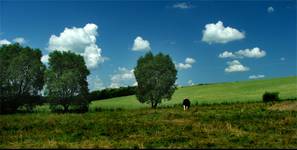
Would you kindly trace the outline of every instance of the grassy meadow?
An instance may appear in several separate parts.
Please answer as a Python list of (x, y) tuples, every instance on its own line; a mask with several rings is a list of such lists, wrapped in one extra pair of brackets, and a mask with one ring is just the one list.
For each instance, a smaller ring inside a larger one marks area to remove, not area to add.
[[(255, 80), (184, 87), (177, 89), (171, 101), (164, 102), (158, 109), (152, 109), (147, 105), (139, 103), (134, 96), (129, 96), (97, 101), (91, 103), (89, 112), (82, 114), (70, 113), (66, 114), (50, 113), (47, 105), (39, 106), (34, 113), (23, 113), (4, 115), (0, 115), (0, 148), (297, 148), (297, 76), (289, 77), (260, 80)], [(280, 98), (283, 100), (279, 102), (262, 103), (262, 95), (265, 91), (280, 92)], [(193, 105), (188, 111), (184, 111), (180, 104), (182, 99), (188, 95)]]
[(43, 113), (2, 115), (0, 122), (0, 148), (297, 148), (297, 100), (292, 101), (284, 101), (276, 103), (265, 103), (259, 102), (224, 104), (205, 104), (193, 106), (186, 112), (179, 106), (168, 108), (151, 109), (119, 110), (102, 110), (98, 112), (90, 112), (83, 114), (65, 114)]
[[(262, 101), (262, 96), (265, 91), (274, 92), (279, 92), (280, 99), (292, 99), (297, 98), (297, 76), (290, 77), (276, 78), (269, 79), (255, 80), (251, 80), (235, 82), (218, 83), (214, 84), (202, 85), (197, 85), (178, 88), (175, 92), (171, 100), (162, 102), (161, 106), (171, 106), (176, 104), (180, 104), (185, 97), (189, 97), (192, 103), (204, 104), (221, 103), (244, 102), (257, 102)], [(151, 106), (147, 104), (142, 104), (138, 102), (135, 96), (124, 96), (126, 97), (121, 97), (109, 99), (105, 100), (93, 101), (90, 106), (91, 109), (99, 108), (114, 108), (131, 109), (149, 107)]]

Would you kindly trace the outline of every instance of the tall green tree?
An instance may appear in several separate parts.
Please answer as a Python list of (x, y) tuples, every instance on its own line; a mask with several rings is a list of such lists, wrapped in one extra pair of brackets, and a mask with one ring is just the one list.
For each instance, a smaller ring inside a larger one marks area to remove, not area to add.
[(87, 98), (88, 94), (88, 88), (87, 77), (90, 73), (85, 64), (83, 57), (74, 53), (70, 52), (63, 52), (55, 51), (49, 54), (49, 66), (46, 72), (46, 93), (50, 99), (51, 105), (53, 109), (60, 105), (64, 107), (64, 112), (69, 112), (69, 108), (71, 105), (78, 106), (78, 109), (82, 109), (87, 110), (89, 102)]
[(33, 106), (30, 103), (34, 102), (30, 98), (30, 96), (35, 97), (39, 95), (43, 87), (44, 83), (44, 74), (45, 66), (42, 64), (41, 59), (42, 55), (40, 49), (33, 49), (29, 47), (23, 47), (17, 43), (16, 44), (4, 45), (0, 47), (0, 86), (1, 108), (1, 112), (15, 112), (18, 107), (25, 104), (29, 104), (29, 106)]
[(142, 103), (150, 103), (152, 108), (156, 108), (158, 104), (162, 103), (162, 99), (170, 100), (172, 95), (176, 89), (175, 82), (177, 78), (177, 71), (173, 62), (169, 55), (165, 55), (161, 53), (154, 56), (150, 51), (144, 57), (140, 57), (137, 62), (137, 65), (134, 70), (134, 74), (138, 85), (136, 89), (136, 96), (138, 100)]

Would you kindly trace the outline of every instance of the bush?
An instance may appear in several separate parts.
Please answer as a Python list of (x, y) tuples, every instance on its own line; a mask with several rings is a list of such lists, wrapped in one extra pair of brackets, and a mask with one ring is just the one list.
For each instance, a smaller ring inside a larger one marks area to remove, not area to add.
[(64, 109), (62, 105), (50, 105), (50, 107), (49, 107), (51, 111), (52, 112), (57, 113), (61, 113), (65, 110)]
[(50, 104), (50, 108), (52, 112), (61, 113), (83, 113), (88, 112), (89, 106), (89, 101), (82, 96), (73, 96), (73, 97), (61, 99), (62, 98), (56, 98), (54, 97), (48, 98), (48, 103)]
[(279, 98), (279, 92), (266, 92), (264, 93), (262, 99), (263, 97), (263, 102), (268, 102), (277, 101), (281, 100)]
[(22, 95), (18, 96), (0, 97), (0, 114), (4, 114), (20, 112), (33, 112), (33, 110), (37, 105), (41, 105), (46, 101), (40, 96)]
[(20, 105), (21, 107), (21, 102), (19, 102), (19, 99), (13, 96), (8, 97), (0, 96), (0, 114), (13, 113), (15, 113), (17, 110)]

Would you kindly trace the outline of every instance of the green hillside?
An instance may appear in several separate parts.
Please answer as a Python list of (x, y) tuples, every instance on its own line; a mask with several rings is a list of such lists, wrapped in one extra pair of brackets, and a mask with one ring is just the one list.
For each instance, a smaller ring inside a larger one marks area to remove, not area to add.
[[(297, 98), (297, 76), (293, 76), (291, 77), (286, 77), (269, 79), (259, 80), (251, 80), (235, 82), (218, 83), (214, 84), (204, 85), (198, 85), (178, 88), (175, 92), (171, 100), (162, 103), (161, 106), (165, 106), (177, 104), (180, 104), (185, 97), (189, 97), (192, 103), (204, 103), (245, 102), (262, 101), (262, 96), (265, 91), (278, 92), (281, 99), (286, 99)], [(151, 107), (146, 104), (142, 104), (138, 102), (135, 96), (124, 96), (126, 97), (121, 97), (104, 100), (94, 101), (90, 104), (91, 109), (98, 108), (114, 108), (133, 109), (138, 108)]]

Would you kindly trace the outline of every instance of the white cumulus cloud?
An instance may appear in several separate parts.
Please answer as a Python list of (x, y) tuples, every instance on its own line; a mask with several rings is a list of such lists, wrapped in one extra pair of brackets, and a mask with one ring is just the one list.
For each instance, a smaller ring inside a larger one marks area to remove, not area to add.
[(179, 63), (175, 66), (180, 70), (185, 70), (190, 68), (193, 66), (190, 64)]
[(267, 12), (270, 13), (274, 12), (274, 8), (271, 6), (267, 8)]
[(249, 79), (253, 79), (264, 78), (266, 76), (264, 75), (251, 75), (250, 74)]
[(83, 56), (85, 61), (88, 68), (94, 68), (99, 64), (103, 62), (104, 62), (105, 58), (101, 54), (101, 50), (96, 43), (96, 36), (98, 35), (97, 30), (98, 29), (97, 25), (92, 23), (87, 23), (83, 28), (79, 28), (75, 27), (69, 28), (66, 27), (63, 32), (61, 32), (59, 36), (53, 35), (50, 36), (48, 49), (51, 51), (57, 50), (60, 51), (71, 51), (79, 54)]
[(138, 86), (138, 82), (136, 80), (133, 84), (133, 86)]
[(236, 57), (233, 53), (228, 51), (224, 51), (223, 53), (219, 54), (219, 58), (235, 58)]
[(96, 75), (94, 76), (92, 76), (88, 77), (89, 86), (90, 90), (94, 91), (95, 90), (101, 90), (105, 88), (103, 81)]
[(134, 73), (134, 69), (132, 69), (130, 70), (124, 67), (119, 67), (117, 71), (117, 73), (113, 74), (111, 77), (111, 82), (110, 87), (113, 88), (117, 88), (121, 87), (126, 86), (136, 85), (137, 83), (135, 79)]
[(192, 64), (196, 62), (195, 59), (187, 57), (185, 60), (186, 63), (188, 64)]
[(0, 46), (4, 45), (8, 45), (12, 43), (11, 42), (5, 39), (1, 40), (0, 41)]
[(193, 6), (185, 2), (180, 2), (182, 3), (177, 3), (172, 6), (173, 8), (182, 9), (188, 9), (193, 8)]
[(225, 72), (241, 72), (248, 71), (249, 69), (248, 67), (244, 66), (237, 60), (235, 60), (227, 62), (228, 66), (229, 67), (225, 68)]
[(142, 37), (138, 36), (137, 36), (134, 41), (134, 43), (132, 49), (134, 51), (142, 51), (151, 50), (149, 41), (143, 39)]
[(24, 38), (22, 37), (18, 37), (12, 40), (15, 42), (21, 44), (25, 44), (26, 42)]
[(223, 23), (222, 21), (218, 21), (216, 24), (212, 23), (208, 24), (205, 25), (205, 30), (202, 31), (203, 34), (202, 41), (206, 42), (210, 44), (215, 43), (226, 43), (231, 41), (243, 39), (245, 36), (246, 35), (242, 32), (241, 32), (234, 28), (230, 27), (224, 27)]
[(235, 51), (235, 55), (239, 56), (237, 57), (241, 57), (256, 58), (260, 58), (265, 56), (266, 54), (266, 52), (265, 51), (260, 49), (261, 48), (256, 47), (252, 49), (250, 49), (240, 50), (236, 52)]
[(188, 80), (188, 84), (192, 86), (193, 85), (194, 85), (193, 81), (192, 80)]
[(187, 57), (185, 60), (185, 63), (179, 63), (175, 65), (178, 70), (186, 70), (187, 69), (192, 68), (192, 64), (194, 64), (196, 62), (195, 59)]
[(49, 55), (43, 55), (41, 58), (41, 62), (44, 64), (48, 64), (49, 59)]
[(240, 50), (236, 52), (233, 53), (228, 51), (224, 51), (223, 53), (219, 54), (219, 58), (246, 58), (244, 57), (249, 58), (260, 58), (266, 56), (266, 52), (257, 47), (254, 48), (250, 49), (248, 49)]

